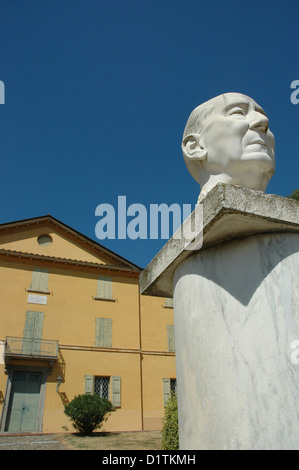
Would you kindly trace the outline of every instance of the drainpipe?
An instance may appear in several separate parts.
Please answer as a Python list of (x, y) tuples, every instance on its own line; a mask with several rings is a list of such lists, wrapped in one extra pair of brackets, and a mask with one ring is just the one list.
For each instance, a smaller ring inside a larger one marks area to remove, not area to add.
[(140, 295), (141, 297), (140, 291), (139, 280), (138, 282), (138, 300), (139, 320), (139, 348), (140, 352), (139, 356), (140, 360), (140, 385), (141, 405), (141, 424), (142, 432), (144, 429), (144, 419), (143, 400), (143, 375), (142, 362), (143, 358), (142, 349), (141, 325), (141, 300)]

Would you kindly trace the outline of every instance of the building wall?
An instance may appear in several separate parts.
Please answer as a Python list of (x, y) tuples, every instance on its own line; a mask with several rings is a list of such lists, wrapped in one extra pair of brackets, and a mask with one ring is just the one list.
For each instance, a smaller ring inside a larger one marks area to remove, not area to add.
[[(42, 432), (59, 432), (73, 429), (63, 410), (65, 404), (79, 394), (85, 393), (85, 376), (96, 377), (118, 377), (121, 385), (120, 405), (104, 425), (105, 430), (115, 431), (160, 429), (164, 410), (164, 379), (175, 379), (175, 358), (173, 348), (169, 340), (169, 325), (173, 325), (173, 310), (165, 306), (165, 299), (139, 296), (138, 273), (133, 272), (101, 270), (101, 266), (113, 265), (113, 255), (110, 261), (106, 253), (101, 257), (59, 233), (52, 228), (42, 227), (23, 230), (14, 229), (0, 237), (1, 249), (6, 251), (0, 254), (0, 410), (2, 414), (1, 431), (4, 429), (4, 400), (9, 383), (9, 369), (21, 367), (41, 367), (48, 371), (46, 380), (42, 422)], [(23, 337), (27, 311), (43, 312), (42, 339), (59, 340), (59, 358), (54, 362), (13, 359), (6, 365), (3, 354), (5, 340), (7, 336)], [(49, 270), (47, 290), (39, 293), (29, 291), (35, 268)], [(112, 326), (111, 345), (100, 346), (96, 325), (99, 318), (109, 319)], [(99, 275), (112, 278), (112, 300), (96, 300)], [(36, 243), (37, 236), (46, 232), (51, 234), (54, 243), (45, 249)], [(29, 295), (39, 295), (46, 300), (46, 304), (28, 303)], [(11, 256), (14, 252), (33, 253), (32, 258)], [(70, 265), (69, 260), (80, 260), (79, 266)], [(62, 377), (62, 382), (57, 392), (57, 377)], [(63, 264), (61, 257), (67, 260)]]

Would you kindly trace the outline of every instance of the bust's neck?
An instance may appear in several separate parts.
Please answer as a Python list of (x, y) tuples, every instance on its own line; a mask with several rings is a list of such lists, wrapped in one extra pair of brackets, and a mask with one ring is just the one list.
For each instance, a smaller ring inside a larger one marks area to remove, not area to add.
[(223, 174), (211, 175), (210, 176), (210, 177), (206, 183), (202, 185), (200, 195), (199, 193), (198, 203), (200, 203), (211, 190), (211, 189), (219, 183), (232, 184), (232, 177), (224, 173)]
[(265, 191), (269, 181), (274, 172), (272, 167), (268, 167), (261, 168), (262, 164), (258, 165), (253, 165), (249, 162), (246, 164), (242, 165), (242, 171), (240, 171), (240, 166), (231, 169), (230, 173), (209, 174), (208, 172), (202, 173), (202, 178), (199, 182), (202, 189), (201, 190), (198, 201), (199, 203), (216, 184), (221, 183), (243, 186), (252, 190)]

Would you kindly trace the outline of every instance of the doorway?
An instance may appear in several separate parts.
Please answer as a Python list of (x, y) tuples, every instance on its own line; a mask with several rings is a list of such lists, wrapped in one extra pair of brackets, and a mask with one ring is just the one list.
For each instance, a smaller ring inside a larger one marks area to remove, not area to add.
[(5, 431), (10, 432), (32, 432), (37, 431), (39, 427), (41, 403), (41, 391), (43, 379), (43, 372), (20, 370), (14, 370), (12, 375), (8, 406), (5, 423)]

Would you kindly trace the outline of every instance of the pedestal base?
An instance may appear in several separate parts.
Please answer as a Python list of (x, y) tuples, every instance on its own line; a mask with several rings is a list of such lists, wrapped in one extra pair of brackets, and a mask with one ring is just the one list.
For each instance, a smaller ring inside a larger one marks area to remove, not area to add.
[(175, 271), (173, 279), (179, 409), (180, 449), (299, 449), (299, 365), (291, 363), (291, 343), (299, 338), (299, 234), (286, 233), (252, 236), (230, 242), (195, 254), (183, 261)]
[(198, 234), (202, 233), (202, 247), (196, 251), (186, 250), (186, 240), (172, 237), (142, 273), (140, 278), (141, 294), (174, 297), (174, 311), (180, 438), (180, 448), (185, 450), (204, 449), (299, 449), (299, 364), (293, 364), (291, 360), (294, 351), (291, 347), (292, 342), (299, 339), (299, 205), (297, 201), (236, 186), (219, 184), (200, 202), (203, 216), (201, 221), (194, 222)]

